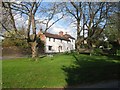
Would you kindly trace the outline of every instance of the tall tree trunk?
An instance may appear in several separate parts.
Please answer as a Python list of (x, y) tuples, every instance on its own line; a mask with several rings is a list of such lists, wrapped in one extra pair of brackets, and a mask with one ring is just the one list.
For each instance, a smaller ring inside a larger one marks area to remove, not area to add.
[(91, 49), (92, 47), (92, 42), (90, 38), (87, 39), (88, 48)]
[(88, 47), (90, 50), (92, 46), (91, 37), (91, 27), (88, 27), (88, 36), (87, 41)]
[(118, 38), (118, 43), (120, 46), (120, 38)]
[(80, 43), (81, 45), (80, 38), (80, 20), (78, 18), (77, 23), (77, 34), (76, 47), (77, 51), (80, 52)]
[(77, 39), (75, 45), (76, 43), (76, 49), (79, 53), (80, 49), (80, 46), (79, 39)]
[(32, 54), (32, 58), (34, 58), (38, 56), (38, 50), (36, 40), (35, 42), (31, 42), (31, 46)]
[(32, 58), (34, 58), (38, 56), (38, 50), (37, 45), (38, 45), (37, 41), (36, 28), (35, 22), (35, 18), (34, 14), (30, 15), (33, 17), (31, 19), (32, 23), (31, 21), (32, 25), (32, 30), (33, 32), (31, 45), (32, 53)]

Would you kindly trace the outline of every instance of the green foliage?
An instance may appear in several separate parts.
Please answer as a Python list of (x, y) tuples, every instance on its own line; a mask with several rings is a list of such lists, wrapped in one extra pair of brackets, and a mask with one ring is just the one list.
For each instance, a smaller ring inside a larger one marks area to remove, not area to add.
[(24, 48), (30, 47), (29, 46), (26, 40), (21, 38), (24, 38), (26, 34), (25, 34), (24, 30), (19, 30), (16, 35), (15, 31), (12, 31), (11, 29), (10, 33), (6, 32), (5, 33), (4, 35), (8, 37), (11, 37), (9, 38), (4, 38), (3, 43), (2, 41), (2, 45), (6, 47), (13, 46), (18, 46)]
[(63, 53), (66, 55), (68, 55), (70, 53), (67, 51)]
[(29, 46), (26, 40), (17, 39), (11, 38), (5, 38), (2, 43), (3, 46), (7, 47), (12, 46), (16, 46), (24, 48), (30, 47)]
[(42, 40), (38, 37), (37, 38), (37, 42), (38, 46), (37, 44), (38, 50), (39, 53), (37, 54), (41, 54), (40, 55), (45, 53), (44, 49), (45, 47), (44, 41), (40, 41)]
[(102, 55), (103, 52), (102, 49), (98, 48), (94, 48), (91, 52), (91, 55)]
[(117, 55), (120, 56), (120, 50), (117, 50)]
[(105, 34), (108, 39), (112, 41), (117, 40), (119, 37), (120, 39), (120, 27), (119, 22), (120, 24), (120, 17), (119, 19), (120, 13), (119, 12), (114, 14), (110, 17), (109, 17), (107, 26), (104, 31)]

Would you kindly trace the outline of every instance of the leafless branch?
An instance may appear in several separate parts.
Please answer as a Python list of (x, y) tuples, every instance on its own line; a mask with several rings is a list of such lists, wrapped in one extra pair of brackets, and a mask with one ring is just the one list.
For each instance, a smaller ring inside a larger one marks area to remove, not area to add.
[(9, 8), (8, 7), (9, 11), (9, 12), (13, 26), (13, 27), (15, 31), (16, 33), (17, 31), (17, 29), (15, 23), (14, 18), (12, 14), (11, 5), (10, 3), (7, 3)]
[[(55, 23), (62, 19), (64, 16), (63, 14), (62, 17), (61, 17), (52, 23), (49, 27), (47, 23), (47, 27), (46, 26), (45, 32), (52, 27)], [(48, 22), (49, 23), (49, 22)]]

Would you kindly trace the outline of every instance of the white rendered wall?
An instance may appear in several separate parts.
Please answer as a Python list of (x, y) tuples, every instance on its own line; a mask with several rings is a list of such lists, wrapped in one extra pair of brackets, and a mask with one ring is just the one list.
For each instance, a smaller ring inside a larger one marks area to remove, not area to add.
[[(59, 51), (61, 52), (70, 51), (71, 50), (75, 50), (75, 41), (74, 39), (72, 43), (72, 41), (70, 38), (71, 42), (69, 41), (62, 40), (62, 43), (60, 39), (55, 39), (55, 43), (53, 38), (50, 38), (50, 42), (48, 36), (46, 39), (45, 48), (45, 52), (48, 53), (55, 53), (59, 52), (58, 46), (59, 47), (60, 46), (62, 46), (62, 50)], [(52, 50), (48, 50), (48, 46), (52, 46)]]

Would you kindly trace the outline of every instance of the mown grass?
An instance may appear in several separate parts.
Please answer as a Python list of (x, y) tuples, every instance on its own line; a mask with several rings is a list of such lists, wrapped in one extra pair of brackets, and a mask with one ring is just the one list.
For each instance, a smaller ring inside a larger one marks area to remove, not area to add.
[(63, 87), (67, 84), (65, 80), (65, 76), (63, 70), (61, 69), (63, 65), (68, 66), (71, 64), (74, 58), (72, 56), (60, 55), (55, 55), (53, 58), (49, 57), (39, 58), (38, 61), (34, 61), (29, 58), (16, 59), (12, 60), (3, 60), (2, 67), (3, 65), (3, 73), (2, 71), (3, 79), (3, 88), (21, 88), (38, 88), (53, 87)]
[(100, 81), (114, 79), (118, 79), (119, 71), (118, 71), (120, 63), (120, 59), (119, 57), (115, 57), (99, 56), (93, 56), (85, 55), (79, 54), (81, 55), (73, 54), (58, 54), (51, 57), (38, 58), (38, 61), (34, 61), (30, 58), (22, 58), (11, 60), (3, 60), (2, 63), (2, 78), (3, 84), (2, 82), (3, 88), (53, 88), (66, 87), (70, 85), (74, 85), (79, 84), (90, 82), (91, 83), (95, 81), (99, 82)]

